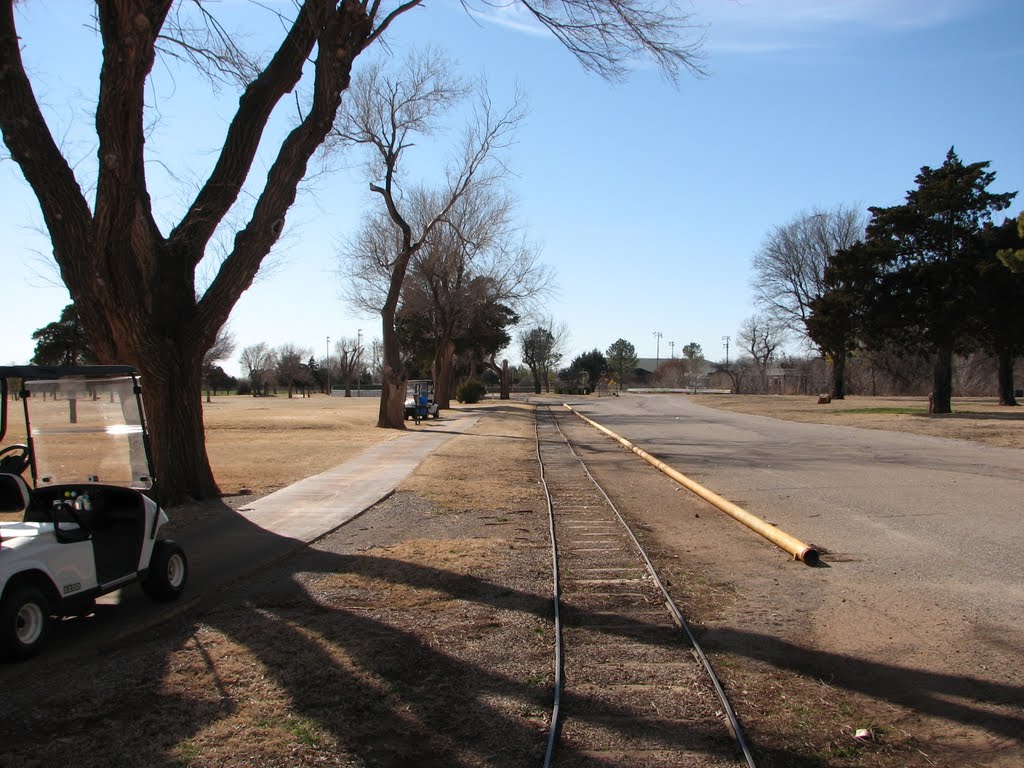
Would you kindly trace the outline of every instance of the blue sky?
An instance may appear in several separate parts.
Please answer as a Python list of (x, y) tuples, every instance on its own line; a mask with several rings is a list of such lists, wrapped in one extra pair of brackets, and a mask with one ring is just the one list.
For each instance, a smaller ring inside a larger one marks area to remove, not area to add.
[[(637, 64), (625, 82), (612, 85), (587, 72), (548, 34), (532, 29), (514, 12), (473, 20), (455, 0), (428, 0), (426, 6), (400, 19), (387, 40), (395, 57), (427, 42), (445, 50), (466, 76), (485, 74), (496, 103), (506, 103), (517, 85), (525, 91), (532, 110), (509, 157), (522, 225), (557, 275), (558, 290), (548, 313), (570, 330), (569, 357), (626, 338), (642, 357), (666, 356), (695, 340), (711, 360), (724, 358), (722, 343), (752, 313), (750, 259), (769, 229), (815, 207), (899, 204), (922, 165), (939, 166), (951, 144), (965, 162), (990, 161), (998, 176), (993, 191), (1024, 191), (1021, 90), (1024, 61), (1024, 3), (1012, 0), (678, 0), (694, 23), (707, 25), (705, 79), (683, 75), (675, 87), (647, 64)], [(239, 349), (257, 342), (298, 344), (323, 357), (328, 337), (379, 337), (379, 319), (357, 315), (342, 299), (336, 250), (372, 204), (354, 156), (305, 183), (282, 241), (258, 281), (240, 300), (229, 323)], [(90, 30), (91, 4), (80, 0), (29, 0), (16, 8), (25, 52), (53, 130), (80, 170), (79, 182), (88, 185), (95, 152), (89, 109), (98, 78), (99, 42)], [(186, 72), (171, 66), (157, 68), (150, 96), (161, 106), (146, 148), (158, 218), (168, 231), (211, 164), (236, 98), (230, 91), (212, 94)], [(16, 165), (0, 160), (5, 323), (0, 330), (0, 363), (25, 362), (32, 354), (31, 332), (56, 319), (69, 297), (56, 282), (37, 206)], [(261, 50), (275, 39), (264, 14), (237, 0), (210, 5), (232, 27), (252, 31), (251, 45)], [(413, 167), (426, 178), (436, 170), (438, 157), (427, 142)], [(288, 126), (290, 103), (271, 127), (278, 132)], [(1022, 210), (1024, 195), (1008, 213)], [(235, 359), (224, 366), (239, 373)]]

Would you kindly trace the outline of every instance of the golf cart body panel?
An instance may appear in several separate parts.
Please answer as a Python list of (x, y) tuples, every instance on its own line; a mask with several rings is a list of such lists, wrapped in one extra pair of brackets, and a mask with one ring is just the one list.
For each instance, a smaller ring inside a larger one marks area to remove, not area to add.
[(6, 583), (19, 573), (34, 572), (45, 575), (58, 596), (62, 597), (75, 595), (81, 592), (95, 590), (98, 585), (96, 577), (92, 547), (89, 541), (62, 543), (57, 540), (53, 524), (43, 523), (0, 523), (4, 555), (0, 559), (0, 581)]
[[(0, 521), (0, 650), (18, 659), (30, 656), (45, 636), (48, 616), (82, 613), (94, 598), (140, 579), (146, 593), (158, 600), (174, 600), (183, 590), (187, 574), (187, 561), (179, 546), (156, 535), (168, 518), (152, 497), (154, 480), (138, 372), (128, 366), (91, 366), (75, 368), (0, 366), (3, 407), (0, 416), (0, 439), (7, 431), (9, 379), (19, 378), (27, 442), (0, 449), (0, 510), (9, 521)], [(22, 475), (31, 469), (32, 489)]]

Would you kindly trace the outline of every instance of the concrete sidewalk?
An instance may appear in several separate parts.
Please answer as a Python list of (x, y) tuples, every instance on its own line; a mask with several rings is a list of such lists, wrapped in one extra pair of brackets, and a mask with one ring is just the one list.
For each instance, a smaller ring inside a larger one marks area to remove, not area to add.
[(466, 431), (478, 421), (479, 415), (443, 417), (371, 448), (337, 467), (299, 481), (229, 513), (221, 514), (182, 529), (172, 537), (184, 547), (191, 571), (185, 598), (197, 598), (260, 568), (333, 531), (389, 495), (406, 479), (427, 456), (453, 437)]
[(427, 456), (454, 436), (463, 433), (478, 421), (479, 416), (458, 417), (424, 421), (424, 425), (397, 438), (377, 445), (339, 466), (297, 482), (238, 509), (238, 513), (263, 530), (307, 543), (337, 528), (389, 495), (406, 479)]

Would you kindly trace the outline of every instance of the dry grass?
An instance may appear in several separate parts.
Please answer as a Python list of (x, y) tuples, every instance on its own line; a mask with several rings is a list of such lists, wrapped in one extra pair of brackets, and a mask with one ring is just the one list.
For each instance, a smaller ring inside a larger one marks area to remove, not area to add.
[[(262, 495), (340, 464), (371, 446), (397, 437), (401, 432), (376, 428), (379, 402), (378, 398), (350, 398), (315, 396), (307, 398), (281, 396), (264, 397), (238, 396), (218, 396), (203, 404), (207, 451), (216, 478), (224, 494), (249, 493)], [(13, 403), (9, 411), (8, 433), (3, 441), (5, 445), (27, 442), (19, 403)]]
[(723, 395), (701, 395), (694, 398), (697, 403), (719, 409), (795, 421), (879, 429), (954, 439), (975, 441), (998, 447), (1024, 448), (1024, 408), (999, 406), (993, 398), (953, 398), (953, 414), (927, 414), (927, 399), (910, 397), (875, 397), (853, 396), (819, 405), (815, 396)]
[(433, 453), (403, 485), (403, 489), (420, 495), (443, 507), (450, 509), (479, 508), (494, 504), (496, 498), (501, 500), (500, 505), (490, 507), (496, 510), (517, 510), (532, 503), (537, 493), (537, 471), (534, 460), (535, 452), (533, 417), (533, 406), (519, 403), (489, 401), (463, 410), (480, 413), (485, 420), (465, 437), (449, 442)]
[(376, 398), (329, 398), (318, 396), (308, 398), (223, 396), (204, 404), (207, 451), (216, 478), (223, 492), (229, 494), (249, 492), (262, 495), (340, 464), (371, 446), (397, 437), (399, 432), (375, 427), (380, 400)]

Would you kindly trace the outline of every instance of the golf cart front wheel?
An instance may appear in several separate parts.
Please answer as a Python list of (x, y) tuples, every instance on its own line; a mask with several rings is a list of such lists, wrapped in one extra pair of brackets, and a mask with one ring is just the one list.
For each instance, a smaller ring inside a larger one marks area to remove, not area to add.
[(143, 590), (151, 599), (163, 602), (173, 601), (179, 597), (184, 590), (188, 574), (188, 566), (187, 559), (182, 548), (171, 540), (160, 540), (155, 543), (147, 574), (142, 583)]
[(0, 606), (0, 643), (7, 657), (18, 660), (24, 660), (34, 655), (42, 645), (48, 633), (50, 624), (49, 603), (43, 592), (34, 586), (28, 584), (13, 589)]

